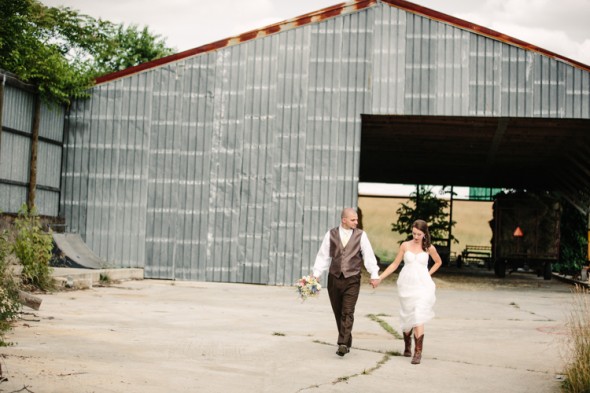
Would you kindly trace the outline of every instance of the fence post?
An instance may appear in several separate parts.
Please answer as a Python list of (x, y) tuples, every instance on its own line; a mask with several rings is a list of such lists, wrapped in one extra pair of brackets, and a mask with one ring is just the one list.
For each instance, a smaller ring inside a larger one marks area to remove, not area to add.
[(4, 88), (6, 80), (6, 75), (2, 73), (2, 81), (0, 84), (0, 166), (1, 164), (1, 150), (2, 142), (1, 144), (2, 138), (2, 130), (3, 118), (2, 120), (3, 114), (3, 106), (4, 92)]
[(29, 211), (30, 211), (34, 208), (35, 204), (37, 177), (37, 164), (38, 146), (40, 122), (41, 101), (39, 95), (36, 95), (35, 99), (35, 103), (32, 134), (30, 167), (29, 186), (27, 204)]

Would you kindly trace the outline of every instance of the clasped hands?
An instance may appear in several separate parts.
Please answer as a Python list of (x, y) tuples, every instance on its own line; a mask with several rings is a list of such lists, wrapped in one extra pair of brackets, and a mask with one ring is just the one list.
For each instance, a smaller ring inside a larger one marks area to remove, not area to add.
[(372, 279), (370, 280), (370, 284), (374, 289), (378, 287), (381, 281), (382, 280), (378, 278), (376, 279)]

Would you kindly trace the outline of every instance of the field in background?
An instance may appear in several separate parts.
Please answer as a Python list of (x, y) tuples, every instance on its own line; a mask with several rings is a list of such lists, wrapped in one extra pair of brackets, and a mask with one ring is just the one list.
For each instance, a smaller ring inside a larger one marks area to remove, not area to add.
[[(361, 211), (363, 228), (367, 233), (376, 254), (383, 262), (389, 262), (393, 260), (399, 248), (399, 241), (403, 239), (399, 234), (391, 231), (391, 224), (397, 221), (396, 211), (401, 203), (407, 202), (408, 198), (372, 197), (359, 197), (359, 207)], [(456, 200), (453, 203), (453, 220), (457, 222), (453, 230), (453, 234), (460, 242), (452, 244), (451, 252), (458, 254), (468, 245), (490, 245), (492, 234), (489, 222), (492, 218), (492, 202), (487, 202)]]

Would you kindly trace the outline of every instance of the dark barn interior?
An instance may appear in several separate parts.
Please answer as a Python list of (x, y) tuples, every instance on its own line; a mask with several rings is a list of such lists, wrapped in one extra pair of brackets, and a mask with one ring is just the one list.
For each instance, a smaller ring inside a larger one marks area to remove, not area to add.
[(562, 196), (586, 214), (590, 205), (590, 120), (584, 119), (517, 118), (495, 117), (381, 115), (363, 114), (362, 121), (360, 171), (359, 181), (367, 182), (513, 188), (531, 190), (547, 190)]

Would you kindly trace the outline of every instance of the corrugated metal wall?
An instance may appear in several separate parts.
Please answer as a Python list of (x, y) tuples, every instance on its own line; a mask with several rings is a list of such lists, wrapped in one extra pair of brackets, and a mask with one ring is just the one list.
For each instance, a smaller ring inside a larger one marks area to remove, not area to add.
[[(4, 98), (3, 102), (2, 131), (0, 158), (0, 211), (7, 213), (16, 213), (27, 200), (29, 182), (32, 132), (36, 95), (32, 92), (12, 84), (8, 83), (4, 86)], [(57, 217), (59, 212), (59, 204), (64, 118), (64, 108), (41, 103), (37, 171), (37, 185), (35, 203), (38, 214)]]
[(590, 73), (556, 60), (417, 15), (381, 4), (375, 22), (374, 75), (372, 112), (376, 114), (495, 116), (569, 118), (590, 118)]
[(360, 151), (360, 113), (446, 115), (589, 117), (588, 73), (526, 51), (379, 3), (370, 8), (206, 53), (95, 87), (90, 100), (75, 103), (70, 114), (63, 174), (63, 207), (69, 226), (79, 232), (93, 250), (116, 267), (145, 267), (145, 277), (272, 284), (290, 284), (310, 270), (324, 232), (338, 223), (341, 207), (356, 206)]

